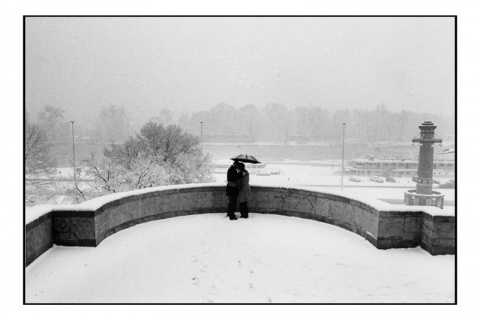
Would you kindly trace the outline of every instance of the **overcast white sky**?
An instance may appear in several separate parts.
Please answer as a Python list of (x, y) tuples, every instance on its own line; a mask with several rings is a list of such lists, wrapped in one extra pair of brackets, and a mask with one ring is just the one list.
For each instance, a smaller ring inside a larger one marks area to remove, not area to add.
[(97, 17), (31, 18), (26, 19), (26, 109), (34, 116), (48, 103), (66, 110), (66, 119), (87, 120), (97, 116), (99, 107), (113, 104), (124, 107), (133, 118), (156, 116), (159, 108), (171, 108), (177, 117), (183, 112), (194, 112), (210, 108), (223, 101), (238, 107), (251, 103), (261, 107), (270, 102), (281, 103), (290, 108), (297, 106), (335, 108), (354, 108), (371, 109), (383, 102), (390, 111), (406, 110), (442, 113), (446, 116), (454, 116), (455, 46), (453, 18), (344, 18), (323, 17), (309, 18), (261, 18), (255, 17), (233, 18), (177, 18), (169, 17), (147, 18), (101, 18)]

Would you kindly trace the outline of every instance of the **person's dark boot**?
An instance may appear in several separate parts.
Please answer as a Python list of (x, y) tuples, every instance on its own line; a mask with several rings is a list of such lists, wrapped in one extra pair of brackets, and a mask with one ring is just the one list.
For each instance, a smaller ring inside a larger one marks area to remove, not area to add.
[(230, 218), (228, 219), (233, 220), (237, 220), (237, 217), (234, 215), (228, 217)]
[(248, 207), (246, 202), (242, 202), (244, 203), (240, 203), (240, 212), (241, 214), (240, 218), (242, 218), (247, 219), (248, 217)]

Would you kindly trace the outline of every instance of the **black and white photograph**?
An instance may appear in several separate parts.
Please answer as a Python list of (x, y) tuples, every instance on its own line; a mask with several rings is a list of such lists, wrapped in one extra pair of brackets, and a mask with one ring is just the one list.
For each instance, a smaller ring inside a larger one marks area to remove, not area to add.
[(472, 0), (434, 2), (429, 0), (377, 1), (325, 0), (224, 2), (216, 0), (163, 2), (22, 0), (0, 4), (2, 104), (2, 216), (2, 276), (0, 294), (2, 313), (13, 319), (90, 318), (302, 319), (307, 318), (364, 319), (403, 318), (470, 319), (480, 312), (478, 301), (479, 276), (477, 194), (478, 118), (480, 7)]
[(474, 2), (390, 1), (323, 1), (223, 3), (219, 1), (162, 3), (111, 1), (60, 2), (24, 0), (0, 4), (2, 51), (2, 164), (5, 174), (0, 185), (2, 197), (2, 313), (15, 319), (92, 318), (302, 319), (307, 318), (362, 319), (470, 319), (480, 312), (478, 264), (477, 166), (478, 152), (478, 90), (480, 83), (479, 8)]
[(25, 304), (456, 304), (456, 16), (28, 16), (24, 16), (24, 122)]

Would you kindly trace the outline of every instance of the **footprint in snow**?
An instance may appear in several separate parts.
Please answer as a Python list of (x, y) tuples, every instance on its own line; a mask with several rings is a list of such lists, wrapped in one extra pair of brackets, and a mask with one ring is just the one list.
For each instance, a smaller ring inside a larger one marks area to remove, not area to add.
[(402, 286), (405, 287), (409, 287), (415, 284), (415, 282), (409, 282), (407, 283), (406, 283)]
[(208, 293), (211, 295), (215, 295), (217, 289), (215, 285), (212, 285)]

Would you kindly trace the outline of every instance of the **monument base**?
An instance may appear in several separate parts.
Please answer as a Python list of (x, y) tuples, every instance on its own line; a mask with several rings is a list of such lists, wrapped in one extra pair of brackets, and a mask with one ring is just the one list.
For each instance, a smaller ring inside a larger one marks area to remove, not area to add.
[(419, 194), (414, 190), (411, 190), (404, 192), (404, 204), (408, 206), (416, 205), (425, 206), (434, 206), (443, 209), (444, 199), (445, 195), (440, 193), (441, 192), (432, 191), (432, 194)]

